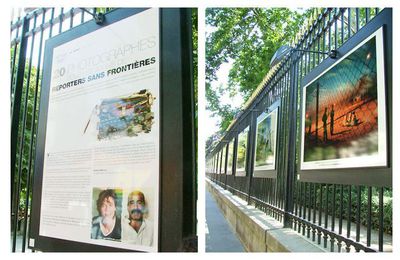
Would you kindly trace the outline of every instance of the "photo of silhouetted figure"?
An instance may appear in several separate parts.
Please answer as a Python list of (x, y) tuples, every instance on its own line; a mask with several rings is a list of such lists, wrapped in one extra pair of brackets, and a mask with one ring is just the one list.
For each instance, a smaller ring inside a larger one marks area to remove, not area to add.
[(357, 47), (352, 53), (325, 71), (315, 80), (306, 85), (303, 94), (304, 109), (303, 118), (303, 142), (304, 162), (316, 162), (326, 160), (346, 159), (367, 156), (374, 156), (380, 153), (379, 146), (380, 139), (383, 134), (379, 128), (377, 119), (380, 112), (378, 108), (378, 91), (384, 91), (385, 86), (377, 80), (377, 75), (383, 71), (377, 69), (378, 62), (376, 50), (377, 50), (376, 38), (372, 38), (361, 46)]
[(328, 141), (328, 134), (327, 127), (328, 113), (328, 109), (326, 106), (325, 111), (322, 117), (323, 127), (323, 140), (324, 142)]
[(353, 126), (357, 126), (359, 124), (359, 120), (356, 115), (354, 110), (351, 115), (351, 125)]
[(305, 126), (307, 130), (307, 133), (310, 137), (311, 133), (312, 119), (310, 115), (306, 114), (305, 125)]
[(330, 135), (332, 136), (334, 133), (334, 116), (335, 112), (334, 109), (334, 105), (331, 106), (330, 117)]

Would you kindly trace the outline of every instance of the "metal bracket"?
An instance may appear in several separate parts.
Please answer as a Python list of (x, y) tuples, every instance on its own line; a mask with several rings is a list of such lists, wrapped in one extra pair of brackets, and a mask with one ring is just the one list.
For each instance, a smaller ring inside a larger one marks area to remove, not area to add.
[(312, 53), (316, 53), (328, 55), (330, 58), (335, 59), (336, 59), (338, 54), (337, 50), (331, 50), (328, 52), (314, 51), (301, 49), (297, 49), (293, 48), (292, 50), (296, 51), (300, 51)]
[(85, 8), (80, 8), (81, 10), (90, 14), (94, 19), (96, 24), (103, 24), (105, 20), (105, 15), (102, 13), (93, 13), (89, 11)]

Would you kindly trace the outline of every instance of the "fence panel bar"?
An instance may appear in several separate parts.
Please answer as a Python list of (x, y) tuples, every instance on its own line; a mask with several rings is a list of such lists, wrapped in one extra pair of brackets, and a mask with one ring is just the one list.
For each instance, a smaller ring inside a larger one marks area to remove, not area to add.
[[(19, 143), (19, 148), (18, 177), (17, 186), (15, 198), (16, 202), (20, 202), (21, 190), (22, 192), (22, 187), (23, 165), (23, 160), (25, 148), (25, 131), (27, 127), (28, 105), (29, 96), (30, 88), (30, 83), (32, 67), (32, 55), (34, 47), (35, 39), (32, 35), (30, 44), (31, 48), (30, 49), (30, 53), (28, 65), (26, 84), (26, 88), (24, 102), (24, 110), (22, 114), (22, 130)], [(14, 220), (13, 245), (13, 252), (15, 252), (16, 246), (16, 236), (18, 225), (18, 221), (20, 213), (19, 203), (15, 203), (14, 207), (14, 211), (17, 217)], [(33, 26), (32, 31), (36, 27), (36, 23), (37, 17), (36, 13), (34, 11)], [(24, 252), (26, 248), (22, 248), (22, 252)]]
[(49, 32), (49, 38), (53, 37), (52, 36), (53, 30), (53, 25), (54, 25), (53, 23), (55, 11), (55, 8), (52, 8), (51, 11), (50, 25)]
[(379, 189), (379, 238), (378, 242), (379, 246), (379, 251), (382, 252), (383, 250), (383, 242), (384, 224), (384, 188), (382, 187), (380, 188)]
[(81, 18), (80, 23), (84, 23), (84, 19), (85, 15), (84, 17), (85, 13), (83, 10), (81, 13)]
[[(313, 218), (312, 223), (315, 224), (316, 222), (316, 212), (317, 202), (316, 204), (317, 200), (317, 185), (315, 182), (313, 185)], [(313, 226), (312, 236), (312, 240), (315, 241), (316, 230)]]
[(70, 16), (69, 14), (70, 17), (70, 20), (69, 29), (73, 28), (73, 24), (74, 12), (74, 8), (71, 8), (69, 12)]
[[(329, 185), (327, 184), (325, 184), (325, 201), (324, 222), (324, 228), (326, 229), (328, 228), (328, 224), (329, 206)], [(324, 232), (324, 248), (327, 248), (327, 234), (328, 233)]]
[(360, 23), (359, 19), (360, 21), (359, 12), (359, 8), (357, 8), (355, 9), (356, 15), (356, 19), (355, 17), (356, 21), (356, 32), (358, 32), (360, 27)]
[[(312, 206), (311, 207), (312, 202), (311, 199), (312, 195), (311, 197), (312, 187), (312, 183), (309, 183), (308, 201), (308, 208), (307, 219), (310, 223), (311, 221), (311, 208)], [(309, 224), (307, 227), (307, 237), (310, 238), (310, 234), (311, 228)]]
[(343, 215), (344, 199), (343, 200), (344, 192), (344, 185), (340, 185), (340, 201), (339, 218), (339, 231), (338, 231), (341, 236), (342, 233), (342, 229)]
[(59, 32), (57, 33), (61, 34), (62, 32), (62, 26), (64, 18), (64, 8), (61, 8), (60, 14), (59, 17), (60, 20), (59, 25)]
[(361, 186), (358, 186), (357, 189), (357, 205), (356, 222), (356, 241), (358, 242), (360, 241), (360, 237), (361, 215)]
[(368, 247), (371, 246), (371, 236), (372, 212), (372, 188), (370, 185), (368, 188), (368, 199), (367, 206), (368, 210), (367, 215), (367, 245)]
[(347, 16), (348, 20), (348, 24), (347, 22), (348, 30), (348, 35), (347, 39), (349, 39), (351, 36), (351, 8), (348, 8), (348, 18)]
[[(306, 219), (307, 204), (305, 203), (307, 203), (307, 199), (306, 197), (307, 193), (307, 189), (308, 183), (304, 182), (303, 185), (304, 185), (304, 189), (302, 202), (303, 208), (303, 214), (302, 219)], [(306, 226), (304, 222), (302, 222), (302, 234), (304, 237), (305, 233)]]
[[(337, 50), (338, 46), (338, 20), (336, 17), (334, 20), (334, 49)], [(339, 10), (335, 8), (335, 18), (337, 15), (337, 11)]]
[[(29, 205), (31, 207), (30, 199), (28, 195), (31, 194), (32, 172), (33, 165), (32, 161), (34, 156), (34, 141), (36, 141), (35, 137), (35, 133), (37, 128), (36, 120), (37, 106), (38, 98), (38, 94), (40, 86), (40, 81), (39, 83), (41, 72), (41, 59), (43, 47), (43, 35), (44, 37), (43, 27), (41, 27), (40, 36), (39, 48), (38, 59), (36, 67), (37, 68), (36, 77), (34, 99), (32, 118), (30, 147), (29, 156), (28, 172), (27, 185), (27, 195), (25, 205), (25, 209), (28, 209)], [(27, 232), (28, 214), (28, 210), (25, 211), (24, 219), (26, 220), (24, 223), (24, 234), (22, 248), (25, 249), (26, 237)], [(42, 21), (41, 25), (45, 24), (45, 15), (46, 11), (43, 7)]]
[[(331, 231), (334, 232), (335, 232), (335, 225), (336, 215), (335, 217), (336, 211), (336, 184), (334, 184), (333, 187), (332, 199), (331, 204), (332, 202), (331, 208), (332, 206), (331, 221)], [(335, 240), (333, 236), (331, 236), (331, 252), (335, 251), (334, 250), (334, 244)]]
[(346, 237), (348, 238), (350, 237), (351, 227), (351, 215), (352, 205), (352, 189), (351, 185), (348, 185), (348, 202), (347, 219), (347, 232)]
[[(14, 80), (16, 68), (16, 60), (18, 49), (18, 43), (19, 42), (15, 41), (12, 48), (13, 52), (11, 66), (11, 81), (10, 88), (11, 86), (10, 92), (11, 96), (10, 99), (12, 103), (11, 102), (11, 106), (13, 106), (14, 99), (13, 98), (15, 87)], [(20, 26), (18, 26), (16, 30), (16, 34), (15, 39), (18, 39), (19, 37), (19, 32)]]

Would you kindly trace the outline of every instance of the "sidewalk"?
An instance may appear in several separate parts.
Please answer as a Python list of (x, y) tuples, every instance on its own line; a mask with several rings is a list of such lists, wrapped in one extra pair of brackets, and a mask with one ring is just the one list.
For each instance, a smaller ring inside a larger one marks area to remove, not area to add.
[(224, 217), (211, 194), (206, 190), (206, 252), (245, 252), (244, 248)]

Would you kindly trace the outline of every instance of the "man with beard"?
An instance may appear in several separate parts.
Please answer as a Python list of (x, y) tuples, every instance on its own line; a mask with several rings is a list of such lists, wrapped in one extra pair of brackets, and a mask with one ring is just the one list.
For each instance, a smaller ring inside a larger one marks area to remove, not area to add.
[(153, 224), (148, 220), (143, 217), (147, 212), (145, 197), (141, 191), (136, 190), (131, 192), (128, 196), (128, 201), (127, 205), (128, 215), (124, 219), (122, 229), (122, 238), (123, 242), (137, 245), (152, 246), (153, 244)]
[(120, 218), (116, 214), (116, 201), (117, 197), (115, 191), (111, 189), (107, 189), (100, 192), (97, 202), (97, 208), (99, 215), (93, 218), (92, 222), (91, 237), (93, 239), (102, 239), (120, 241), (121, 237), (121, 222)]

